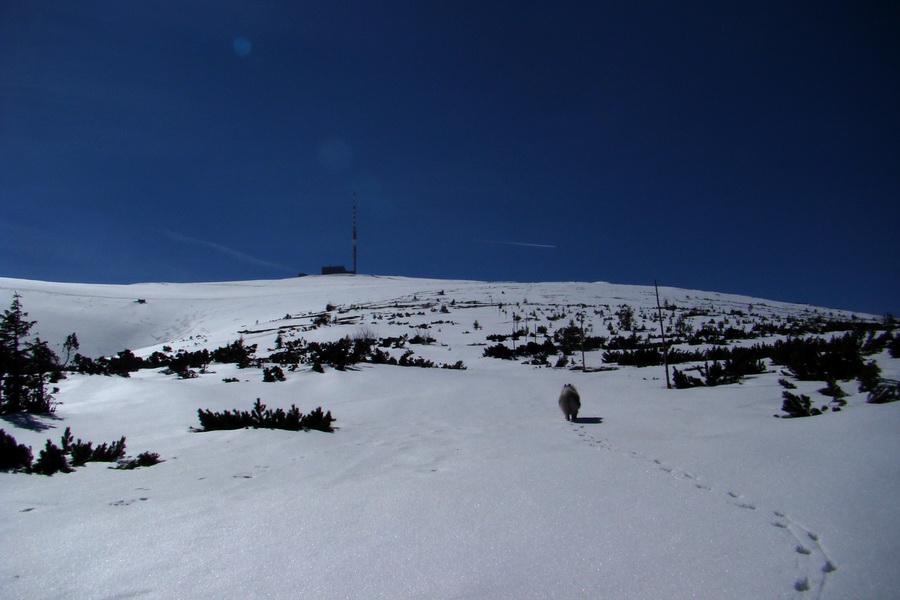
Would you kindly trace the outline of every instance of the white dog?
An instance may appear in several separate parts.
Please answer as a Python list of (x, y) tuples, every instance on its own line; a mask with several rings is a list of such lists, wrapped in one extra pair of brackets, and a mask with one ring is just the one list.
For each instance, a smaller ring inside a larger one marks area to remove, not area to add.
[(581, 406), (579, 393), (572, 384), (566, 384), (563, 388), (559, 398), (559, 406), (568, 421), (573, 422), (577, 420), (578, 413)]

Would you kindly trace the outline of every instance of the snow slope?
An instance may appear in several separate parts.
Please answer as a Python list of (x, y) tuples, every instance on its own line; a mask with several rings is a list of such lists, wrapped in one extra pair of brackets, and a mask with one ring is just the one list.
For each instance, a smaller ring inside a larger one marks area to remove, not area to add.
[[(334, 340), (368, 326), (382, 336), (410, 333), (428, 322), (437, 344), (411, 347), (417, 354), (441, 363), (466, 362), (467, 371), (365, 365), (348, 372), (290, 371), (285, 383), (262, 383), (260, 370), (213, 364), (210, 373), (188, 381), (145, 370), (128, 378), (74, 375), (61, 383), (56, 416), (2, 421), (0, 426), (36, 452), (70, 426), (76, 437), (100, 443), (126, 436), (129, 452), (158, 451), (165, 463), (132, 471), (113, 471), (98, 463), (55, 477), (0, 473), (0, 598), (710, 598), (893, 598), (900, 587), (897, 557), (900, 405), (869, 405), (851, 382), (846, 410), (809, 419), (775, 419), (782, 402), (776, 371), (727, 387), (666, 391), (661, 368), (584, 373), (481, 358), (487, 333), (510, 333), (513, 313), (561, 311), (574, 305), (656, 307), (652, 288), (596, 283), (515, 284), (339, 276), (222, 284), (77, 285), (0, 279), (0, 301), (18, 291), (40, 337), (58, 343), (75, 330), (87, 356), (130, 348), (143, 355), (166, 344), (179, 348), (216, 347), (239, 337), (270, 349), (279, 328), (287, 336)], [(197, 408), (248, 410), (257, 396), (270, 407), (327, 408), (339, 420), (334, 434), (255, 430), (195, 433)], [(721, 294), (660, 288), (662, 299), (680, 306), (714, 307), (720, 316), (736, 309), (781, 318), (828, 310)], [(580, 423), (566, 423), (555, 403), (560, 389), (568, 381), (579, 387), (583, 400)], [(349, 324), (301, 332), (328, 303)], [(878, 356), (886, 377), (900, 378), (900, 361)], [(590, 353), (587, 363), (599, 366), (599, 353)]]

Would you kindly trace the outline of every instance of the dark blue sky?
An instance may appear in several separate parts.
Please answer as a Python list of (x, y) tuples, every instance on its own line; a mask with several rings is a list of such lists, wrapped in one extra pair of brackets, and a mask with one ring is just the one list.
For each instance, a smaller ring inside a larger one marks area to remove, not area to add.
[(900, 2), (506, 2), (97, 1), (4, 0), (0, 22), (0, 275), (35, 279), (114, 283), (282, 278), (337, 263), (351, 267), (350, 226), (352, 196), (359, 198), (359, 269), (364, 273), (493, 280), (598, 280), (696, 288), (879, 313), (900, 313), (898, 242), (900, 183)]

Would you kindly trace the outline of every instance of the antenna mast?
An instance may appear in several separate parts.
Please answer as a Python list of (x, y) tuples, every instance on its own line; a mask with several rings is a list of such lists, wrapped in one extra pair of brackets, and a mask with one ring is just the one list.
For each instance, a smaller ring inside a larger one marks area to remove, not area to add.
[(353, 238), (352, 236), (353, 244), (353, 274), (357, 274), (357, 223), (356, 225), (357, 217), (357, 211), (356, 194), (354, 191), (353, 198)]

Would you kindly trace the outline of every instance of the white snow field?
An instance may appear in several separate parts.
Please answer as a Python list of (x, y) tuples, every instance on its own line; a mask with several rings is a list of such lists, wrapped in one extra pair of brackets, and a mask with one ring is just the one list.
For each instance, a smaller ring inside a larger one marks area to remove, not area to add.
[[(608, 335), (600, 309), (609, 317), (624, 303), (634, 307), (637, 323), (657, 328), (654, 288), (596, 283), (490, 283), (347, 275), (238, 283), (90, 285), (0, 279), (0, 300), (7, 308), (17, 290), (37, 334), (59, 349), (67, 333), (77, 332), (82, 354), (93, 357), (129, 348), (143, 357), (167, 344), (174, 349), (216, 348), (242, 337), (266, 357), (280, 328), (286, 339), (336, 340), (366, 327), (383, 337), (410, 334), (427, 323), (436, 343), (407, 347), (439, 364), (464, 361), (467, 371), (364, 364), (320, 374), (303, 365), (280, 383), (263, 383), (260, 369), (212, 363), (207, 373), (186, 381), (148, 369), (123, 377), (72, 375), (60, 383), (55, 416), (0, 418), (0, 426), (35, 453), (70, 427), (75, 437), (101, 444), (126, 436), (128, 455), (158, 451), (164, 463), (125, 472), (94, 462), (67, 475), (0, 474), (0, 597), (7, 599), (217, 599), (459, 599), (891, 599), (900, 595), (900, 404), (869, 405), (853, 381), (840, 384), (850, 395), (843, 410), (805, 419), (774, 418), (782, 404), (779, 368), (730, 386), (667, 391), (662, 367), (583, 372), (482, 357), (488, 333), (512, 333), (514, 314), (532, 319), (528, 327), (562, 328), (584, 303), (595, 335)], [(330, 410), (337, 420), (335, 433), (243, 429), (197, 433), (197, 409), (249, 409), (257, 397), (270, 407)], [(713, 318), (736, 326), (753, 318), (787, 319), (818, 314), (850, 317), (844, 312), (715, 293), (660, 288), (661, 300), (685, 308), (706, 308), (708, 315), (692, 317), (696, 326)], [(579, 422), (566, 422), (555, 401), (563, 384), (573, 383), (583, 396)], [(329, 303), (340, 324), (302, 332)], [(877, 354), (884, 377), (900, 379), (900, 360)], [(822, 403), (821, 382), (798, 382), (799, 390)], [(587, 353), (588, 367), (601, 367), (601, 351)], [(567, 315), (551, 322), (551, 311)]]

